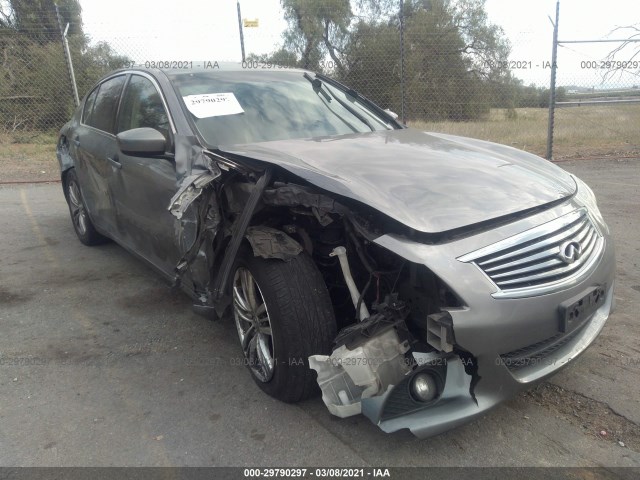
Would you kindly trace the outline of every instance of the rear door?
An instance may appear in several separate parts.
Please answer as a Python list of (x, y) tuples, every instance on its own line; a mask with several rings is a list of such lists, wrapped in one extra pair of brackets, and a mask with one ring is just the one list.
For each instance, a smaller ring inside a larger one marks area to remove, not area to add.
[(111, 187), (116, 205), (118, 230), (122, 241), (136, 252), (167, 273), (172, 272), (180, 257), (179, 239), (175, 235), (180, 231), (179, 222), (167, 209), (171, 199), (176, 192), (176, 171), (172, 153), (174, 132), (171, 120), (161, 93), (155, 80), (150, 76), (140, 73), (132, 73), (125, 88), (116, 125), (116, 133), (143, 127), (153, 128), (163, 133), (167, 141), (167, 155), (160, 157), (151, 157), (127, 155), (119, 151), (116, 160), (119, 166), (112, 171)]
[(109, 179), (112, 167), (112, 160), (118, 149), (115, 137), (115, 120), (121, 93), (126, 79), (124, 74), (107, 79), (95, 88), (88, 96), (84, 106), (81, 123), (72, 135), (71, 141), (76, 153), (76, 171), (79, 179), (83, 197), (93, 223), (100, 229), (109, 234), (113, 234), (115, 227), (115, 212), (113, 199), (109, 187)]

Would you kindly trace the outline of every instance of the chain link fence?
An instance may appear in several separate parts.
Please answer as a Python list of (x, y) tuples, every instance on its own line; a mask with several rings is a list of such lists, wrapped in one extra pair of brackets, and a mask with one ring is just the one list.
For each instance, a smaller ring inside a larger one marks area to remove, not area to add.
[(555, 126), (553, 135), (554, 159), (566, 156), (582, 157), (601, 156), (621, 157), (630, 156), (636, 157), (640, 155), (640, 141), (638, 129), (640, 125), (640, 58), (633, 55), (640, 50), (640, 44), (632, 41), (570, 40), (561, 37), (558, 46), (558, 71), (560, 82), (556, 90)]
[[(300, 34), (261, 33), (260, 28), (244, 28), (246, 57), (242, 67), (250, 69), (301, 67), (327, 73), (401, 116), (406, 123), (417, 128), (469, 136), (503, 143), (544, 156), (546, 150), (552, 39), (528, 31), (506, 39), (475, 11), (446, 7), (453, 2), (386, 2), (387, 11), (357, 10), (353, 4), (347, 21), (341, 22), (332, 2), (311, 2), (300, 18), (318, 19), (299, 23)], [(590, 44), (560, 44), (558, 51), (557, 107), (554, 134), (554, 157), (609, 155), (634, 155), (639, 153), (637, 126), (640, 122), (639, 66), (633, 44), (611, 56), (607, 50), (596, 49)], [(75, 107), (72, 86), (63, 44), (64, 24), (54, 29), (24, 29), (0, 28), (0, 140), (4, 145), (37, 142), (55, 145), (55, 133), (69, 119)], [(83, 34), (67, 34), (80, 99), (106, 72), (129, 65), (154, 66), (215, 67), (226, 61), (241, 61), (240, 36), (235, 25), (235, 36), (227, 38), (223, 49), (209, 55), (200, 38), (217, 27), (205, 16), (191, 30), (197, 33), (198, 53), (187, 41), (166, 55), (160, 48), (169, 36), (159, 30), (111, 35), (107, 42), (92, 41)], [(520, 47), (534, 43), (545, 45), (545, 56), (533, 58), (519, 54)], [(292, 12), (284, 9), (282, 15), (292, 24)], [(96, 25), (84, 24), (84, 32), (91, 32)], [(225, 21), (237, 23), (235, 15)]]
[(41, 35), (38, 41), (33, 40), (26, 32), (0, 31), (0, 57), (1, 61), (0, 80), (0, 128), (5, 132), (13, 133), (20, 132), (34, 132), (52, 129), (61, 125), (61, 121), (70, 115), (73, 107), (70, 84), (60, 34)]

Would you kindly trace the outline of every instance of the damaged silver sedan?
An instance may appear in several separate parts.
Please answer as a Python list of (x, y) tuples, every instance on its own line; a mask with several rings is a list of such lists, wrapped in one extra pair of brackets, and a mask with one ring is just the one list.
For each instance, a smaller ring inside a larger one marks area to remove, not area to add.
[(70, 122), (62, 129), (57, 149), (64, 191), (77, 237), (88, 246), (112, 239), (144, 260), (192, 297), (196, 312), (234, 320), (248, 370), (261, 390), (282, 401), (297, 402), (320, 391), (330, 413), (342, 417), (363, 414), (386, 432), (408, 429), (420, 437), (433, 435), (469, 421), (563, 367), (583, 352), (599, 334), (612, 308), (615, 263), (613, 242), (589, 186), (556, 166), (523, 151), (478, 140), (414, 130), (401, 125), (394, 115), (329, 77), (300, 70), (258, 71), (227, 68), (211, 70), (122, 70), (105, 77), (87, 95)]

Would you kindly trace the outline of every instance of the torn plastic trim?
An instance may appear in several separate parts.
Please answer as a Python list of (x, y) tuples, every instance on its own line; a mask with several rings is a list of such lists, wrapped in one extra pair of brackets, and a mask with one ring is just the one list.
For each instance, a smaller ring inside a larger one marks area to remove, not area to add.
[(185, 178), (181, 186), (171, 200), (168, 209), (172, 215), (178, 219), (182, 219), (182, 217), (187, 208), (200, 196), (205, 188), (213, 181), (221, 175), (220, 169), (216, 173), (209, 171), (192, 175)]
[[(179, 237), (195, 224), (196, 232), (194, 240), (184, 247), (185, 251), (174, 269), (174, 288), (185, 282), (199, 303), (193, 306), (203, 311), (211, 308), (211, 270), (214, 259), (213, 243), (217, 235), (221, 221), (215, 190), (211, 188), (222, 173), (220, 166), (220, 156), (206, 150), (194, 143), (196, 138), (177, 134), (175, 138), (177, 191), (170, 201), (167, 210), (180, 221), (176, 224), (175, 236)], [(192, 205), (195, 210), (195, 215), (184, 215)], [(203, 199), (205, 190), (207, 196)]]
[(440, 312), (430, 314), (423, 318), (416, 321), (418, 328), (420, 328), (424, 335), (427, 343), (438, 351), (449, 353), (453, 351), (456, 342), (453, 330), (453, 321), (450, 312), (444, 310)]
[(303, 247), (297, 242), (285, 233), (277, 229), (265, 226), (252, 226), (247, 228), (245, 237), (250, 243), (254, 256), (259, 256), (266, 259), (275, 258), (282, 260), (287, 260), (298, 255), (303, 251)]
[(176, 172), (176, 193), (169, 202), (168, 210), (179, 219), (189, 205), (198, 198), (201, 193), (198, 189), (203, 189), (213, 180), (219, 177), (222, 173), (217, 163), (208, 155), (206, 150), (197, 145), (195, 137), (180, 135), (176, 135), (174, 141), (174, 157)]
[(196, 220), (186, 216), (181, 219), (180, 226), (175, 234), (180, 234), (186, 228), (188, 223), (196, 223), (196, 236), (175, 267), (174, 287), (180, 286), (189, 272), (192, 285), (191, 289), (202, 304), (207, 303), (210, 297), (209, 284), (211, 280), (210, 272), (213, 260), (213, 242), (219, 230), (221, 219), (217, 201), (214, 191), (210, 190), (207, 192), (208, 198), (197, 203)]

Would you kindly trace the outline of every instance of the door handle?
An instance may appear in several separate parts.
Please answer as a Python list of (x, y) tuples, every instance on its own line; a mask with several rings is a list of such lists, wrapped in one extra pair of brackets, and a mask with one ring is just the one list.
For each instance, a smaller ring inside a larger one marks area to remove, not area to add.
[(120, 169), (122, 168), (122, 164), (118, 161), (118, 159), (117, 155), (113, 157), (107, 157), (107, 159), (114, 168)]
[(80, 141), (79, 136), (77, 136), (73, 139), (73, 143), (78, 147), (80, 146)]

